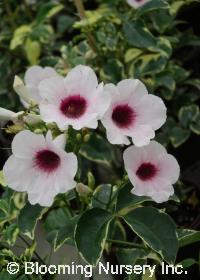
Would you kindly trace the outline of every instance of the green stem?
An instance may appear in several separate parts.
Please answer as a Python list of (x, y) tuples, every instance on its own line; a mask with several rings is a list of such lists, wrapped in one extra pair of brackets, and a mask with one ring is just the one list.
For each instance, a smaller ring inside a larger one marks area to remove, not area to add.
[[(46, 263), (44, 261), (35, 250), (34, 253), (34, 254), (42, 264), (46, 265)], [(23, 236), (19, 235), (19, 238), (29, 247), (31, 247), (31, 243), (30, 245), (29, 243)]]
[[(78, 13), (81, 20), (84, 20), (86, 18), (85, 14), (85, 10), (82, 0), (74, 0), (74, 3), (76, 7)], [(88, 31), (87, 36), (88, 43), (91, 48), (94, 52), (97, 52), (97, 49), (94, 37), (93, 36), (90, 31), (89, 33)]]
[(122, 245), (129, 246), (136, 248), (139, 248), (146, 249), (144, 245), (132, 242), (123, 241), (121, 240), (117, 240), (107, 239), (106, 241), (110, 243)]
[(63, 194), (63, 200), (65, 204), (68, 211), (73, 218), (74, 214), (70, 206), (68, 201), (67, 200)]

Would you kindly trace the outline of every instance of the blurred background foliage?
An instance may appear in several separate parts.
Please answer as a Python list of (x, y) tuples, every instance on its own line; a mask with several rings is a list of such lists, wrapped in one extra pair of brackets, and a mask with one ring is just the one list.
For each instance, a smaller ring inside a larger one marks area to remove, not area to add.
[(0, 61), (0, 105), (12, 109), (18, 109), (19, 103), (13, 91), (12, 86), (14, 74), (23, 74), (28, 66), (36, 64), (54, 66), (61, 74), (66, 74), (70, 68), (78, 64), (87, 64), (92, 66), (98, 74), (100, 80), (117, 83), (121, 79), (130, 77), (142, 79), (150, 91), (162, 97), (168, 108), (168, 121), (158, 135), (158, 140), (165, 145), (172, 144), (175, 148), (180, 146), (187, 141), (192, 134), (200, 135), (199, 93), (200, 89), (199, 69), (200, 47), (198, 13), (200, 4), (196, 1), (187, 0), (181, 1), (168, 1), (154, 0), (137, 11), (129, 7), (125, 0), (95, 1), (84, 1), (85, 11), (78, 14), (73, 1), (36, 1), (30, 0), (18, 1), (10, 0), (1, 2), (0, 11), (1, 20), (0, 47), (1, 54)]
[[(180, 226), (196, 229), (200, 228), (200, 170), (199, 151), (200, 129), (200, 23), (199, 19), (200, 9), (200, 2), (192, 0), (153, 0), (143, 7), (137, 10), (132, 9), (125, 0), (83, 0), (85, 10), (76, 6), (79, 1), (16, 0), (5, 0), (0, 2), (0, 106), (16, 111), (21, 110), (22, 106), (12, 87), (15, 74), (23, 77), (24, 73), (29, 66), (36, 64), (55, 67), (60, 74), (65, 75), (70, 69), (78, 64), (84, 64), (92, 66), (101, 81), (116, 83), (125, 78), (139, 78), (145, 83), (150, 92), (162, 97), (168, 109), (168, 119), (166, 123), (157, 134), (157, 140), (168, 147), (169, 152), (175, 155), (179, 161), (182, 170), (181, 181), (177, 184), (176, 191), (182, 202), (180, 206), (175, 201), (159, 206), (165, 208)], [(123, 175), (121, 153), (121, 147), (112, 146), (104, 138), (104, 131), (99, 126), (98, 135), (86, 130), (79, 132), (69, 131), (68, 147), (70, 151), (70, 143), (76, 142), (81, 156), (79, 160), (82, 165), (82, 173), (78, 173), (79, 180), (95, 190), (93, 196), (102, 197), (104, 202), (108, 198), (110, 185), (103, 189), (99, 184), (116, 182)], [(36, 209), (33, 223), (28, 225), (28, 229), (21, 225), (11, 222), (18, 218), (21, 208), (25, 205), (24, 198), (7, 189), (0, 201), (0, 220), (3, 224), (4, 231), (3, 235), (4, 241), (10, 245), (14, 244), (19, 233), (19, 225), (21, 232), (33, 232), (36, 223), (41, 214), (41, 209)], [(54, 208), (47, 217), (46, 228), (53, 232), (46, 238), (56, 246), (54, 237), (62, 223), (51, 228), (55, 221), (62, 221), (62, 210), (54, 210), (60, 205), (59, 196), (55, 203)], [(30, 259), (34, 253), (34, 241), (20, 258)], [(76, 209), (75, 194), (72, 190), (66, 197), (72, 208)], [(4, 250), (0, 258), (8, 260), (16, 258), (10, 250)], [(9, 139), (1, 132), (1, 146), (8, 147)], [(182, 261), (184, 253), (188, 257), (192, 247), (188, 247), (178, 260)], [(79, 148), (81, 138), (84, 143)], [(4, 184), (0, 175), (0, 185)], [(195, 248), (192, 253), (198, 254)]]
[[(156, 135), (158, 141), (168, 147), (169, 152), (173, 153), (179, 161), (182, 169), (182, 178), (189, 186), (189, 191), (194, 197), (193, 207), (198, 205), (200, 184), (200, 171), (199, 156), (196, 152), (199, 148), (200, 126), (200, 114), (199, 110), (200, 92), (200, 24), (199, 20), (200, 2), (192, 0), (153, 0), (141, 8), (136, 10), (130, 7), (125, 0), (83, 0), (84, 7), (80, 7), (79, 0), (53, 0), (49, 1), (43, 0), (25, 0), (21, 1), (9, 0), (3, 0), (0, 6), (0, 14), (1, 18), (0, 27), (0, 106), (17, 111), (23, 108), (12, 87), (15, 74), (22, 77), (27, 68), (31, 65), (37, 64), (55, 67), (60, 74), (65, 75), (73, 67), (78, 64), (90, 65), (96, 72), (100, 80), (106, 83), (111, 82), (116, 83), (125, 78), (139, 78), (145, 83), (150, 92), (162, 97), (168, 109), (168, 118), (166, 124), (160, 129)], [(81, 148), (81, 153), (91, 160), (103, 162), (105, 158), (110, 161), (116, 170), (115, 174), (109, 177), (112, 184), (116, 175), (120, 174), (121, 166), (118, 148), (110, 145), (102, 138), (96, 140), (94, 135), (90, 142)], [(94, 165), (84, 163), (88, 170), (99, 168)], [(198, 194), (194, 193), (189, 184), (195, 185), (198, 190)], [(99, 138), (104, 133), (100, 127)], [(72, 142), (76, 135), (72, 135)], [(83, 132), (82, 137), (87, 134)]]

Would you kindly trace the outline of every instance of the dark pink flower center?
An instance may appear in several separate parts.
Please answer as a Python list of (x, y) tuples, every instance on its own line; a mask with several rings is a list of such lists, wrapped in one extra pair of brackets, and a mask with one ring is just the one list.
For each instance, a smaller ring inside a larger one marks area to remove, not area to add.
[(138, 169), (136, 173), (139, 178), (144, 181), (153, 179), (157, 173), (158, 171), (157, 167), (153, 164), (148, 162), (149, 163), (142, 163)]
[(65, 116), (69, 118), (78, 118), (82, 116), (85, 112), (86, 111), (87, 103), (85, 99), (79, 95), (73, 95), (75, 96), (70, 96), (65, 99), (64, 98), (61, 102), (60, 109)]
[(51, 150), (46, 149), (44, 150), (38, 151), (35, 157), (35, 165), (41, 170), (48, 173), (55, 171), (59, 166), (61, 161), (59, 156)]
[(125, 105), (117, 105), (114, 109), (112, 113), (112, 119), (117, 126), (121, 128), (126, 128), (130, 127), (135, 119), (136, 115), (132, 108), (127, 104), (123, 104)]

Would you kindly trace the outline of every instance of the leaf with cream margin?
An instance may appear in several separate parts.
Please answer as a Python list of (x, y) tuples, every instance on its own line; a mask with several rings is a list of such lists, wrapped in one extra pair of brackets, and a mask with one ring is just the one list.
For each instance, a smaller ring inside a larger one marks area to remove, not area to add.
[(94, 266), (97, 265), (102, 255), (108, 232), (109, 225), (111, 220), (113, 216), (108, 211), (98, 208), (92, 208), (94, 209), (87, 210), (81, 217), (78, 222), (75, 232), (75, 240), (76, 246), (79, 252), (79, 253), (86, 262)]
[(32, 205), (29, 203), (27, 203), (23, 209), (20, 212), (18, 219), (18, 224), (20, 231), (26, 235), (33, 240), (34, 238), (34, 234), (37, 223), (42, 217), (47, 210), (47, 208), (42, 207), (37, 204), (36, 205)]

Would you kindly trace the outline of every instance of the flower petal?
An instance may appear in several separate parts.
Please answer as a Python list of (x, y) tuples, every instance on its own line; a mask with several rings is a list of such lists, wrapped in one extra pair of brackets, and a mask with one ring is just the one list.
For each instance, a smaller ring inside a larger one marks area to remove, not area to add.
[(12, 144), (12, 150), (14, 155), (19, 158), (26, 159), (31, 159), (36, 151), (39, 149), (40, 149), (45, 146), (45, 140), (43, 135), (37, 135), (27, 130), (20, 132), (14, 137)]

